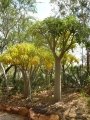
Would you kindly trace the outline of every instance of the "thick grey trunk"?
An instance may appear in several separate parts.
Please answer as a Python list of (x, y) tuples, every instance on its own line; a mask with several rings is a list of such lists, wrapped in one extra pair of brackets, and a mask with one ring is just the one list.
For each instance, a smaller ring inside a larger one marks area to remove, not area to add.
[(65, 71), (64, 62), (62, 65), (62, 82), (64, 83), (62, 83), (65, 87), (66, 84), (64, 76), (65, 76)]
[(61, 100), (61, 68), (60, 59), (59, 58), (55, 58), (55, 86), (54, 93), (55, 91), (54, 95), (55, 101), (56, 102)]
[(30, 77), (28, 75), (27, 71), (22, 70), (23, 77), (24, 81), (24, 96), (26, 99), (28, 96), (31, 100), (31, 88)]

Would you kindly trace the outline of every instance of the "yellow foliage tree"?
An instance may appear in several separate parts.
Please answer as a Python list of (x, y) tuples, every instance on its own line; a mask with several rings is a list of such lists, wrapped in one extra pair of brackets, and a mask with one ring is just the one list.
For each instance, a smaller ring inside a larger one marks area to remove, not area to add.
[(17, 65), (20, 69), (22, 73), (24, 81), (24, 96), (26, 97), (30, 97), (31, 99), (31, 76), (33, 75), (33, 71), (41, 65), (43, 65), (47, 68), (46, 69), (50, 70), (53, 65), (53, 62), (51, 60), (52, 56), (51, 58), (51, 53), (47, 50), (40, 48), (35, 47), (35, 45), (34, 44), (26, 43), (19, 43), (21, 44), (17, 44), (8, 48), (4, 53), (0, 55), (0, 62), (2, 62), (6, 64), (10, 64)]

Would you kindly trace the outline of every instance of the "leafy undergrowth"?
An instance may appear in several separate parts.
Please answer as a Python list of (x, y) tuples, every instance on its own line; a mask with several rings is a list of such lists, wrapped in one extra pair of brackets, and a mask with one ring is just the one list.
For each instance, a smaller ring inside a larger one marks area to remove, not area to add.
[[(69, 93), (67, 92), (63, 93), (62, 98), (62, 100), (60, 102), (54, 103), (54, 100), (53, 91), (47, 90), (43, 90), (45, 91), (42, 91), (38, 93), (34, 93), (32, 97), (33, 98), (31, 102), (29, 98), (26, 98), (28, 99), (22, 98), (24, 97), (20, 94), (13, 95), (8, 97), (8, 96), (1, 97), (0, 99), (0, 103), (3, 104), (10, 106), (17, 107), (15, 106), (20, 107), (25, 107), (29, 109), (31, 109), (32, 107), (32, 110), (36, 113), (34, 114), (38, 115), (38, 113), (46, 115), (46, 116), (50, 114), (55, 114), (59, 115), (60, 120), (90, 120), (90, 98), (88, 97), (83, 96), (79, 93), (73, 92), (74, 93)], [(44, 120), (44, 118), (42, 119), (40, 120)], [(46, 118), (45, 120), (48, 120)]]

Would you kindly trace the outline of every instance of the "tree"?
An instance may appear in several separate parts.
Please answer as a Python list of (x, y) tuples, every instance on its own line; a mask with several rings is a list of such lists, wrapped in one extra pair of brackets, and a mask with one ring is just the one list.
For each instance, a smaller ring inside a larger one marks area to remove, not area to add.
[[(31, 21), (33, 18), (30, 14), (27, 16), (27, 11), (30, 12), (36, 12), (35, 5), (35, 0), (0, 0), (0, 53), (3, 53), (4, 50), (8, 48), (6, 47), (10, 44), (12, 44), (12, 45), (18, 42), (18, 43), (23, 41), (21, 40), (27, 41), (31, 41), (31, 39), (32, 38), (28, 37), (27, 30), (29, 27), (30, 29)], [(7, 76), (5, 72), (5, 69), (2, 63), (1, 66), (4, 73), (4, 77), (6, 80), (6, 76)], [(9, 68), (8, 71), (10, 70)]]
[(47, 56), (51, 54), (43, 48), (39, 48), (35, 47), (35, 45), (34, 44), (26, 43), (20, 43), (22, 44), (17, 44), (9, 48), (8, 49), (5, 53), (1, 54), (0, 58), (0, 62), (4, 63), (5, 64), (11, 64), (16, 66), (19, 67), (20, 71), (21, 70), (23, 76), (24, 86), (24, 97), (30, 97), (31, 100), (31, 86), (32, 76), (35, 75), (34, 72), (35, 74), (38, 69), (40, 65), (44, 65), (47, 69), (49, 69), (53, 66), (52, 65), (51, 61), (50, 61), (52, 57), (50, 56), (51, 57)]
[[(74, 0), (76, 1), (70, 0), (71, 6), (70, 4), (71, 13), (77, 16), (80, 21), (80, 23), (81, 21), (84, 27), (87, 25), (88, 26), (90, 25), (88, 24), (90, 19), (90, 1), (89, 0), (85, 1), (87, 0)], [(90, 61), (89, 58), (89, 54), (88, 50), (89, 52), (89, 47), (88, 46), (90, 43), (89, 39), (90, 31), (88, 28), (87, 33), (86, 35), (86, 31), (85, 34), (83, 33), (85, 36), (88, 35), (86, 36), (88, 37), (84, 37), (84, 40), (83, 38), (81, 45), (82, 43), (82, 68), (83, 66), (83, 43), (86, 48), (87, 54), (86, 53), (87, 59), (87, 75), (89, 75), (90, 74), (90, 70), (89, 65), (90, 64), (89, 61)]]
[[(4, 49), (6, 49), (7, 45), (11, 43), (20, 42), (21, 42), (21, 38), (22, 38), (26, 40), (27, 39), (27, 35), (26, 34), (28, 33), (26, 33), (28, 26), (30, 27), (29, 24), (31, 24), (30, 20), (32, 19), (30, 18), (34, 18), (28, 15), (27, 17), (26, 14), (27, 10), (29, 12), (35, 12), (35, 4), (34, 6), (35, 1), (29, 0), (14, 0), (16, 1), (10, 0), (4, 0), (6, 1), (1, 0), (0, 3), (0, 52), (3, 52)], [(25, 32), (23, 32), (24, 30)]]
[(36, 37), (38, 39), (39, 35), (41, 37), (50, 48), (51, 52), (52, 51), (55, 61), (55, 86), (54, 90), (55, 94), (54, 93), (55, 99), (55, 101), (57, 101), (61, 100), (61, 61), (64, 56), (64, 54), (68, 52), (68, 51), (74, 47), (75, 47), (76, 39), (77, 32), (79, 35), (79, 31), (80, 25), (78, 21), (77, 21), (75, 17), (71, 16), (63, 19), (62, 19), (50, 17), (40, 22), (37, 22), (32, 26), (30, 31), (32, 35)]
[(0, 61), (6, 64), (10, 64), (17, 65), (21, 71), (23, 76), (24, 84), (24, 96), (26, 97), (30, 96), (31, 99), (31, 86), (30, 82), (31, 74), (32, 73), (34, 68), (38, 65), (40, 61), (39, 62), (39, 57), (37, 55), (37, 51), (34, 45), (26, 43), (21, 43), (23, 44), (17, 44), (12, 47), (9, 48), (6, 52), (2, 54), (0, 58), (1, 58)]
[[(58, 9), (54, 10), (55, 12), (56, 10), (55, 15), (56, 16), (57, 16), (61, 18), (66, 16), (69, 15), (73, 15), (77, 17), (83, 25), (83, 29), (84, 28), (87, 26), (85, 25), (89, 26), (90, 16), (90, 0), (51, 0), (51, 2), (52, 2), (56, 5)], [(89, 36), (90, 34), (90, 30), (84, 30), (86, 31), (82, 33), (81, 37), (82, 39), (80, 45), (82, 49), (82, 59), (81, 57), (82, 61), (82, 70), (84, 65), (83, 64), (84, 60), (83, 59), (83, 47), (85, 47), (87, 52), (86, 57), (87, 55), (87, 62), (86, 60), (87, 64), (87, 75), (89, 75), (90, 73), (90, 69), (89, 64), (90, 64), (89, 60), (90, 62), (89, 57), (89, 51), (88, 44), (90, 44)]]
[[(64, 54), (64, 56), (62, 60), (62, 79), (65, 86), (66, 84), (65, 80), (66, 81), (65, 75), (67, 77), (65, 73), (68, 73), (68, 70), (70, 67), (75, 66), (76, 63), (79, 63), (79, 59), (74, 56), (75, 55), (68, 53), (70, 54), (65, 53), (67, 54)], [(73, 65), (73, 64), (74, 64), (75, 65)], [(67, 82), (68, 82), (68, 81), (67, 80)]]

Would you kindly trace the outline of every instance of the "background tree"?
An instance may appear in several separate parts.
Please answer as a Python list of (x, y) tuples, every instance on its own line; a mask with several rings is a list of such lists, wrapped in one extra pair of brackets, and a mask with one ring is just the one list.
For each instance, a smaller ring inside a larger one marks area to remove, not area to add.
[[(77, 17), (83, 25), (84, 28), (87, 24), (88, 27), (90, 25), (88, 24), (90, 20), (90, 2), (89, 0), (85, 1), (87, 0), (51, 0), (51, 2), (52, 2), (56, 5), (58, 9), (54, 9), (54, 11), (53, 11), (55, 15), (56, 16), (60, 18), (62, 18), (69, 15), (73, 15)], [(82, 70), (84, 66), (84, 58), (83, 60), (84, 56), (83, 58), (84, 54), (84, 48), (85, 48), (87, 52), (86, 54), (87, 60), (86, 59), (87, 67), (87, 74), (88, 76), (90, 71), (89, 68), (90, 70), (89, 66), (90, 66), (89, 60), (90, 62), (89, 57), (89, 49), (90, 45), (89, 47), (90, 42), (89, 38), (90, 32), (88, 29), (87, 33), (88, 33), (87, 37), (82, 38), (80, 46), (82, 50), (82, 54), (81, 58), (82, 62)], [(86, 32), (85, 31), (85, 35), (83, 31), (83, 34), (86, 36)]]
[[(88, 26), (90, 25), (88, 24), (90, 20), (90, 1), (89, 0), (85, 1), (87, 0), (79, 0), (75, 1), (77, 0), (74, 1), (70, 0), (71, 5), (70, 6), (71, 14), (72, 14), (76, 15), (79, 19), (81, 23), (82, 21), (83, 26), (89, 25)], [(90, 68), (89, 67), (90, 65), (89, 60), (90, 62), (89, 57), (89, 47), (88, 46), (90, 43), (89, 39), (90, 31), (87, 31), (88, 34), (86, 38), (84, 39), (82, 39), (82, 44), (81, 42), (82, 48), (82, 68), (83, 66), (83, 45), (84, 43), (87, 52), (86, 57), (87, 55), (87, 76), (89, 74), (90, 70), (89, 71)]]
[[(35, 4), (33, 4), (37, 1), (33, 0), (7, 0), (3, 1), (5, 0), (0, 0), (0, 53), (3, 53), (4, 50), (8, 48), (7, 47), (9, 44), (12, 45), (18, 42), (18, 43), (23, 41), (21, 40), (27, 41), (31, 41), (31, 39), (28, 35), (27, 33), (27, 29), (30, 28), (32, 18), (33, 19), (34, 19), (30, 14), (28, 15), (26, 15), (27, 11), (28, 13), (31, 12), (36, 12)], [(0, 77), (0, 78), (4, 77), (5, 80), (6, 78), (6, 73), (12, 68), (12, 65), (8, 67), (3, 65), (2, 63), (1, 65), (0, 65), (2, 69), (3, 75), (2, 77), (2, 73)], [(10, 69), (8, 69), (9, 67)], [(6, 70), (7, 72), (5, 72)]]
[[(71, 73), (68, 72), (68, 68), (69, 69), (74, 66), (78, 64), (79, 63), (79, 59), (77, 58), (72, 54), (68, 53), (69, 54), (65, 54), (62, 60), (62, 78), (63, 82), (62, 80), (64, 88), (68, 86), (69, 84), (69, 80), (67, 80), (67, 76), (66, 75)], [(70, 72), (71, 72), (71, 71), (70, 70)], [(74, 76), (74, 75), (73, 74), (73, 76)], [(72, 79), (72, 81), (73, 81), (73, 80)]]

